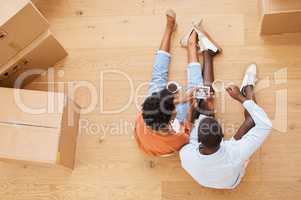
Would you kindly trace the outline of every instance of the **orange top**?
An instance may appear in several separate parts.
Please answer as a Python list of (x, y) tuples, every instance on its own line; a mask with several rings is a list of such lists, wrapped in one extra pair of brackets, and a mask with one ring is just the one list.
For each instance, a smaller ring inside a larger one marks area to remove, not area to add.
[(139, 146), (143, 152), (144, 151), (147, 154), (155, 156), (158, 156), (172, 153), (176, 151), (180, 150), (180, 148), (189, 142), (189, 136), (191, 128), (191, 124), (189, 123), (185, 123), (184, 126), (184, 131), (180, 133), (176, 133), (175, 131), (170, 132), (165, 135), (159, 133), (146, 126), (146, 125), (142, 116), (142, 113), (140, 112), (137, 117), (136, 122), (135, 133), (135, 137)]

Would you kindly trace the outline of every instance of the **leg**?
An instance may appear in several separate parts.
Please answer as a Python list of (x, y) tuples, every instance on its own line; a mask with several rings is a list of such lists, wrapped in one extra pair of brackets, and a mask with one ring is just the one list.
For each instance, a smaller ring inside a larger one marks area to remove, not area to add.
[[(212, 84), (214, 80), (213, 69), (213, 58), (215, 54), (214, 54), (209, 51), (204, 51), (203, 56), (204, 62), (203, 73), (201, 72), (200, 67), (198, 56), (198, 52), (197, 43), (198, 42), (197, 33), (194, 31), (191, 36), (189, 42), (187, 50), (188, 50), (188, 60), (189, 64), (188, 73), (188, 89), (190, 89), (200, 84), (203, 84), (211, 87)], [(210, 98), (206, 100), (202, 100), (198, 102), (198, 110), (194, 112), (193, 117), (193, 119), (196, 119), (201, 114), (212, 116), (214, 115), (214, 105), (213, 98)]]
[(213, 92), (212, 84), (214, 81), (214, 75), (213, 60), (214, 54), (213, 54), (209, 51), (204, 51), (203, 54), (203, 63), (204, 67), (203, 69), (204, 81), (204, 85), (211, 87), (211, 88)]
[(163, 37), (161, 41), (160, 50), (164, 51), (169, 53), (170, 51), (171, 41), (173, 31), (174, 33), (175, 22), (176, 24), (175, 18), (171, 17), (172, 16), (167, 16), (167, 23), (165, 29), (165, 31)]
[[(198, 49), (197, 45), (198, 39), (197, 33), (194, 31), (193, 31), (189, 39), (189, 42), (187, 48), (188, 63), (190, 64), (191, 63), (199, 63), (198, 53)], [(190, 84), (189, 82), (188, 85)], [(194, 75), (196, 75), (195, 73)]]
[[(204, 51), (203, 54), (203, 68), (204, 84), (205, 86), (209, 86), (211, 91), (214, 93), (212, 86), (212, 84), (214, 81), (214, 73), (213, 62), (213, 58), (215, 55), (210, 50), (208, 51)], [(202, 111), (201, 113), (205, 115), (212, 116), (214, 117), (214, 99), (212, 96), (203, 101), (199, 102), (199, 106)]]
[[(214, 42), (210, 36), (204, 29), (201, 24), (198, 28), (199, 32), (198, 32), (201, 37), (203, 37), (202, 41), (204, 42), (204, 37), (208, 40), (211, 44), (211, 46), (215, 46), (217, 49), (217, 51), (210, 50), (210, 48), (204, 51), (203, 52), (203, 62), (204, 68), (203, 66), (204, 85), (210, 87), (212, 94), (214, 94), (214, 91), (212, 87), (212, 83), (214, 82), (214, 73), (213, 60), (214, 56), (220, 53), (221, 53), (222, 49)], [(206, 115), (213, 116), (214, 118), (214, 99), (212, 95), (211, 97), (210, 97), (203, 101), (199, 102), (199, 108), (206, 112), (202, 113)], [(200, 45), (203, 49), (204, 48), (204, 44), (200, 41)]]
[(170, 61), (170, 53), (169, 55), (172, 35), (174, 30), (175, 22), (175, 18), (171, 17), (172, 16), (167, 16), (167, 22), (164, 34), (161, 43), (159, 50), (156, 55), (155, 62), (153, 67), (152, 78), (150, 82), (149, 90), (148, 94), (151, 95), (155, 92), (157, 92), (161, 90), (166, 86), (168, 78), (168, 69)]
[(195, 31), (193, 31), (189, 39), (189, 42), (187, 48), (188, 63), (187, 72), (187, 89), (190, 90), (195, 87), (203, 83), (203, 78), (201, 69), (201, 65), (199, 62), (198, 53), (198, 49), (197, 44), (198, 40), (197, 35)]
[[(240, 127), (237, 132), (234, 136), (234, 138), (235, 140), (239, 140), (251, 129), (255, 126), (255, 124), (253, 120), (247, 110), (244, 110), (244, 113), (245, 119), (243, 123)], [(255, 95), (253, 90), (253, 86), (247, 86), (244, 88), (244, 92), (246, 95), (247, 99), (251, 99), (255, 101)]]
[[(197, 35), (195, 31), (193, 31), (189, 39), (189, 42), (187, 48), (188, 65), (187, 70), (187, 90), (190, 90), (195, 87), (202, 83), (203, 83), (202, 71), (201, 70), (201, 65), (199, 62), (198, 53), (198, 49), (197, 44), (198, 40)], [(181, 122), (182, 122), (186, 119), (189, 106), (188, 103), (183, 103), (185, 104), (181, 104), (177, 105), (177, 116), (176, 118)]]

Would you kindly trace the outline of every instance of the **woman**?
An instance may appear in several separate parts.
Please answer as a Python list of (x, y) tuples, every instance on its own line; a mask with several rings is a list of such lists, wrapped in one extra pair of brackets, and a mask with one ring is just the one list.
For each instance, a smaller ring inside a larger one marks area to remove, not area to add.
[(142, 111), (138, 113), (135, 130), (135, 137), (140, 148), (144, 152), (149, 155), (160, 156), (176, 152), (184, 145), (188, 143), (192, 119), (192, 109), (190, 109), (189, 102), (192, 98), (193, 88), (204, 83), (201, 68), (198, 57), (199, 53), (203, 54), (204, 60), (204, 74), (213, 70), (213, 57), (222, 51), (212, 41), (207, 33), (203, 29), (200, 22), (191, 26), (189, 32), (185, 35), (181, 41), (181, 45), (187, 49), (188, 60), (187, 73), (187, 93), (183, 99), (179, 98), (179, 93), (175, 84), (168, 85), (168, 70), (171, 58), (170, 50), (172, 35), (176, 29), (176, 15), (174, 11), (168, 10), (166, 14), (167, 23), (160, 47), (157, 52), (148, 94), (150, 95), (145, 100), (142, 106)]

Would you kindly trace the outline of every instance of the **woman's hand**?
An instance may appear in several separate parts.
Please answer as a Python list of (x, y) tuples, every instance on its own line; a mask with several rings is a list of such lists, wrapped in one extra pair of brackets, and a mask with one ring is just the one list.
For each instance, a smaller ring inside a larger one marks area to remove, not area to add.
[(193, 89), (187, 92), (182, 96), (181, 97), (179, 93), (176, 94), (174, 102), (176, 104), (191, 102), (193, 99), (193, 94), (195, 89)]

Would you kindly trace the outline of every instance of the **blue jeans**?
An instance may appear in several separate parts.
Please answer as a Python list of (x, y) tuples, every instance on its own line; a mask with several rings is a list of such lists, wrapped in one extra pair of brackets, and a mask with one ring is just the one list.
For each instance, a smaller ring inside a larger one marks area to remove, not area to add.
[[(148, 94), (149, 96), (153, 94), (154, 92), (158, 92), (165, 88), (167, 84), (168, 80), (168, 70), (171, 58), (170, 54), (164, 51), (160, 50), (156, 53), (155, 62), (153, 66), (152, 78), (150, 82)], [(204, 84), (203, 83), (203, 78), (201, 68), (201, 64), (199, 63), (190, 63), (187, 67), (187, 86), (186, 90), (189, 90), (196, 86)], [(176, 109), (177, 113), (176, 117), (179, 121), (180, 122), (184, 122), (187, 116), (187, 112), (189, 107), (188, 103), (177, 104)]]

